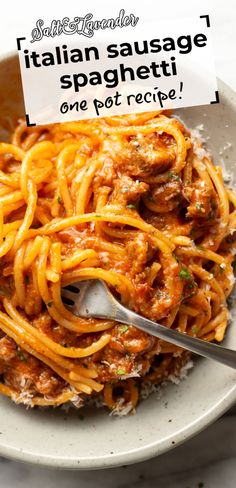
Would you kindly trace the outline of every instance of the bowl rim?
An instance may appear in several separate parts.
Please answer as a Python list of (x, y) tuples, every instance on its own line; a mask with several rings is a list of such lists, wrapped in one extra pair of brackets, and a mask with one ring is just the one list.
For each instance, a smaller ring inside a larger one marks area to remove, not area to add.
[(230, 390), (221, 400), (197, 420), (178, 432), (171, 435), (167, 439), (151, 443), (144, 447), (137, 448), (117, 454), (110, 454), (100, 457), (88, 457), (80, 459), (76, 458), (70, 458), (63, 456), (52, 456), (35, 454), (25, 449), (20, 449), (8, 446), (0, 445), (0, 456), (8, 458), (14, 461), (26, 462), (35, 465), (60, 469), (75, 470), (94, 470), (112, 468), (116, 468), (123, 466), (139, 463), (158, 456), (179, 446), (199, 433), (213, 423), (227, 411), (231, 407), (236, 403), (236, 384)]
[[(116, 467), (137, 463), (147, 460), (164, 453), (178, 446), (199, 433), (226, 412), (236, 401), (236, 383), (229, 390), (211, 409), (207, 411), (192, 423), (165, 439), (159, 442), (158, 440), (140, 448), (135, 447), (134, 449), (117, 454), (110, 454), (100, 457), (91, 457), (82, 458), (78, 465), (78, 459), (64, 456), (51, 456), (31, 453), (30, 450), (16, 448), (12, 446), (2, 444), (0, 435), (0, 456), (12, 459), (12, 460), (61, 469), (86, 470), (92, 470)], [(236, 94), (232, 88), (218, 78), (217, 80), (220, 88), (224, 90), (227, 99), (234, 99), (236, 104)], [(17, 51), (10, 51), (0, 55), (0, 63), (17, 58)]]

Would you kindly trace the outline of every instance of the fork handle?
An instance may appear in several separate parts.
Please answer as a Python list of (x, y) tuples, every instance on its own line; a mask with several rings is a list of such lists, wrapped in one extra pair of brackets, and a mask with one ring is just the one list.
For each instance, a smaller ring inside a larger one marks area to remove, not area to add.
[(143, 317), (128, 309), (120, 305), (116, 314), (115, 320), (123, 323), (133, 325), (147, 333), (164, 340), (177, 346), (179, 346), (204, 357), (217, 361), (230, 367), (236, 369), (236, 351), (228, 349), (216, 344), (192, 337), (186, 334), (173, 329), (168, 328)]

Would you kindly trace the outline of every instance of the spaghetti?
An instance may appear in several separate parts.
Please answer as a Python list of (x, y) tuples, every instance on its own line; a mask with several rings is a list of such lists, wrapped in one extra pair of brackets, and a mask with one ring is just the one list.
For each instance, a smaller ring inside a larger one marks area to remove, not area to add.
[(227, 298), (234, 284), (232, 265), (235, 250), (236, 226), (236, 194), (224, 185), (221, 168), (213, 165), (202, 145), (181, 122), (167, 113), (156, 112), (28, 128), (21, 120), (8, 143), (0, 143), (0, 371), (1, 378), (0, 392), (16, 402), (34, 406), (55, 406), (70, 402), (81, 407), (88, 397), (96, 400), (100, 396), (111, 410), (128, 412), (134, 408), (145, 385), (155, 385), (171, 375), (178, 375), (190, 356), (187, 352), (136, 329), (109, 321), (75, 317), (61, 302), (61, 288), (79, 280), (104, 279), (125, 305), (150, 319), (208, 341), (223, 341), (228, 321)]

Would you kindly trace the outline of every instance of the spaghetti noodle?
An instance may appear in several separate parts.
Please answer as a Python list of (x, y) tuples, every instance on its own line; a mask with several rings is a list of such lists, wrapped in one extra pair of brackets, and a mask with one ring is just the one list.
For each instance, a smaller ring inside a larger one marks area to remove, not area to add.
[(128, 412), (136, 406), (142, 389), (148, 384), (157, 384), (171, 375), (177, 375), (190, 356), (187, 352), (148, 335), (132, 326), (126, 326), (109, 321), (75, 317), (61, 302), (61, 287), (79, 280), (102, 278), (126, 306), (155, 321), (208, 341), (223, 341), (228, 321), (227, 298), (234, 284), (232, 265), (235, 250), (236, 224), (236, 194), (224, 186), (221, 169), (213, 164), (201, 144), (180, 121), (166, 113), (156, 112), (28, 128), (21, 120), (8, 143), (0, 143), (0, 371), (1, 378), (0, 392), (14, 400), (32, 406), (57, 406), (71, 401), (79, 407), (89, 398), (97, 398), (102, 395), (103, 401), (111, 410)]

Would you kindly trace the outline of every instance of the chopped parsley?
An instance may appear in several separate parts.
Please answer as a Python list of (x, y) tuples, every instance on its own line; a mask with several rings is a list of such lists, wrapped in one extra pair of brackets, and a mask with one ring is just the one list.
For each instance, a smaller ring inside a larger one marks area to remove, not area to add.
[(20, 349), (16, 349), (16, 353), (20, 360), (26, 363), (27, 363), (27, 360), (25, 356), (21, 350)]
[(129, 327), (126, 325), (121, 325), (120, 327), (119, 325), (119, 330), (121, 333), (122, 334), (128, 331)]
[(190, 289), (194, 288), (194, 283), (193, 282), (189, 282), (188, 287), (188, 289)]
[(187, 269), (188, 268), (182, 268), (179, 273), (180, 278), (184, 280), (191, 280), (193, 279), (191, 275)]
[(130, 203), (131, 204), (127, 204), (126, 207), (130, 209), (136, 209), (136, 206), (134, 204)]
[(195, 205), (196, 209), (200, 211), (201, 213), (203, 210), (203, 205), (197, 202)]
[(180, 177), (176, 174), (171, 171), (170, 171), (167, 173), (168, 177), (169, 178), (175, 181), (181, 180), (180, 179)]
[(58, 196), (57, 199), (58, 204), (61, 204), (62, 202), (62, 200), (60, 196)]
[(193, 334), (197, 334), (198, 332), (198, 327), (197, 326), (193, 326), (192, 328), (192, 332)]
[(47, 307), (50, 307), (48, 308), (52, 307), (53, 303), (53, 301), (49, 301), (47, 304)]
[(122, 369), (118, 369), (116, 373), (117, 373), (118, 376), (126, 375), (127, 374), (126, 371), (125, 371)]
[(97, 214), (94, 216), (99, 218), (103, 216), (99, 214), (98, 214)]
[(186, 298), (190, 299), (194, 297), (196, 293), (194, 292), (193, 292), (189, 294)]

